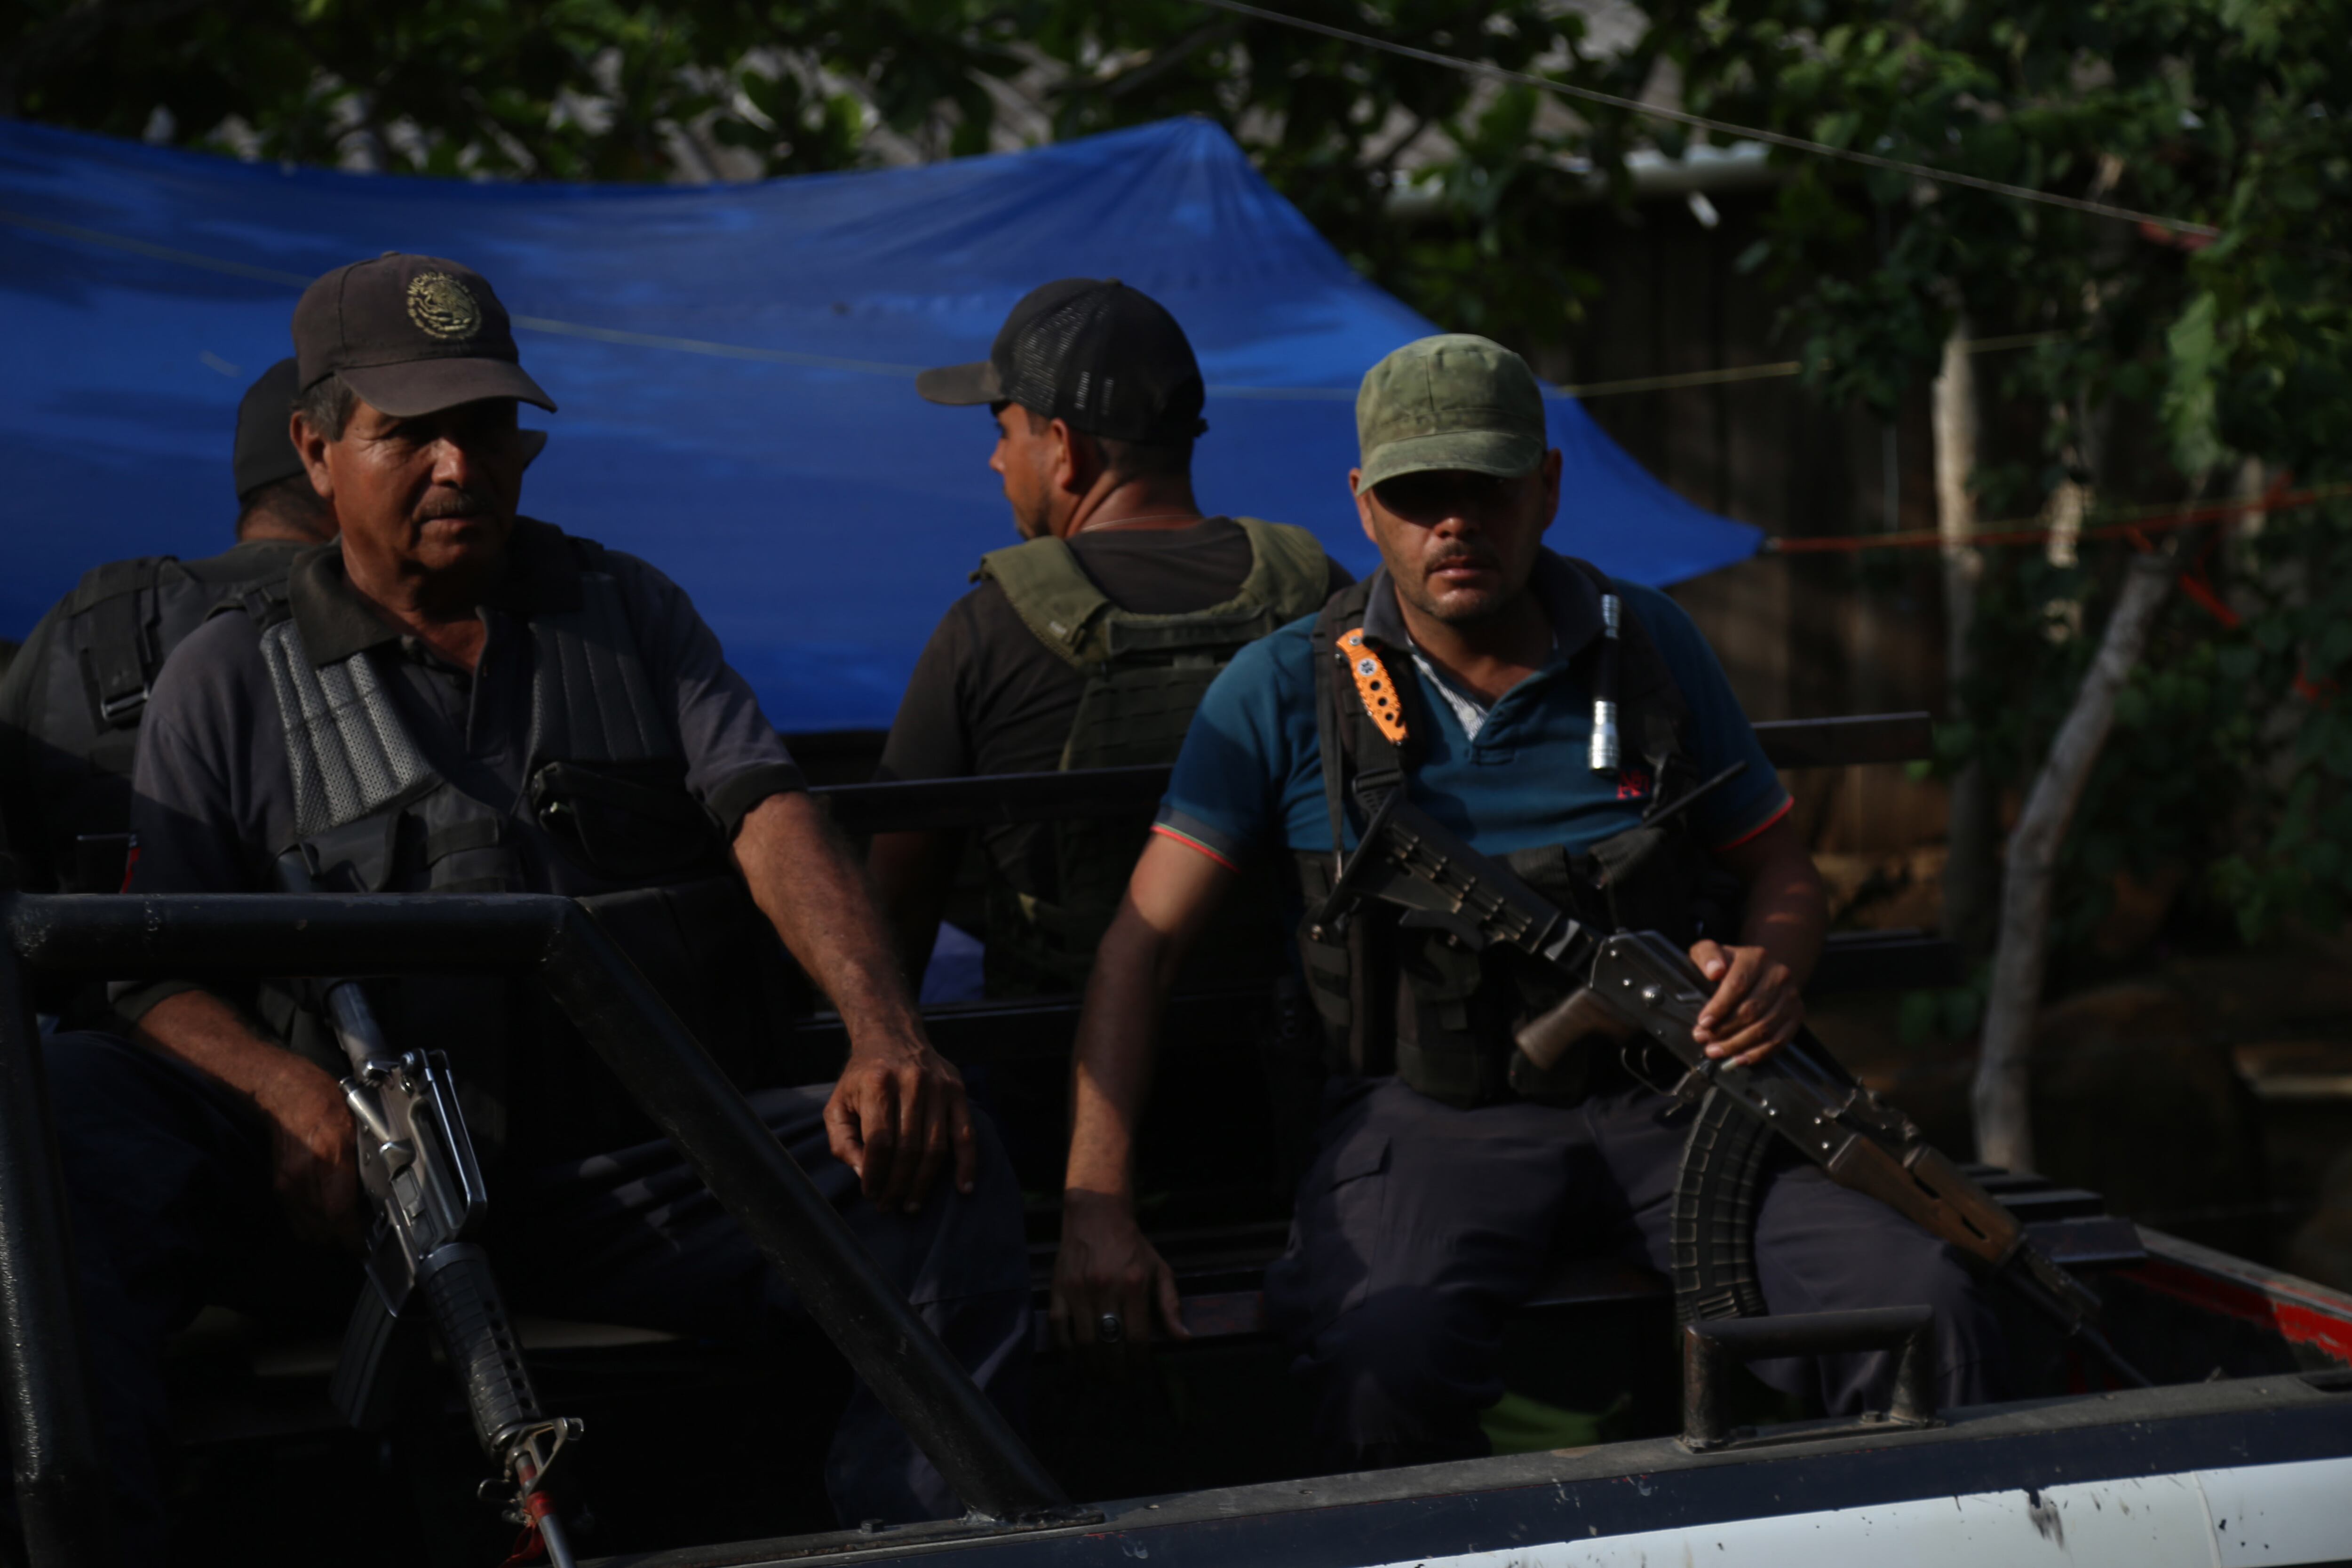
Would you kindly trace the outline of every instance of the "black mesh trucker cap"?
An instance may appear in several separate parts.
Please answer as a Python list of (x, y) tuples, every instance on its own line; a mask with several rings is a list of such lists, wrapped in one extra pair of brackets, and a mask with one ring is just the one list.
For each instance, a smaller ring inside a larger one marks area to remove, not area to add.
[(557, 405), (520, 367), (508, 312), (481, 275), (452, 260), (389, 251), (380, 257), (341, 268), (312, 282), (296, 307), (292, 323), (299, 384), (304, 390), (336, 373), (367, 403), (391, 416), (408, 417), (488, 398), (515, 398), (553, 411)]
[(272, 365), (244, 395), (239, 405), (233, 459), (236, 491), (241, 502), (263, 486), (304, 473), (304, 467), (289, 434), (291, 405), (298, 391), (296, 361), (289, 357)]
[(1190, 343), (1173, 317), (1157, 301), (1116, 279), (1068, 279), (1046, 284), (1027, 294), (1011, 311), (986, 361), (925, 371), (916, 380), (919, 395), (934, 403), (962, 405), (1013, 402), (1044, 416), (1064, 418), (1073, 428), (1115, 439), (1169, 445), (1203, 433), (1204, 383)]

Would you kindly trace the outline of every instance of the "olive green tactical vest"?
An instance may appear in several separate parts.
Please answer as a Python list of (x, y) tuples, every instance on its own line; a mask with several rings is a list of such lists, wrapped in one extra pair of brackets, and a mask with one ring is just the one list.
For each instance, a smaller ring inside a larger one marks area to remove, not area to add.
[[(1198, 612), (1143, 616), (1118, 607), (1088, 578), (1066, 542), (1050, 537), (989, 552), (973, 576), (996, 581), (1025, 627), (1087, 679), (1058, 766), (1061, 771), (1172, 763), (1206, 688), (1243, 646), (1318, 608), (1327, 597), (1329, 567), (1320, 543), (1305, 529), (1240, 518), (1253, 551), (1253, 565), (1233, 598)], [(1058, 882), (1051, 891), (1015, 887), (1003, 871), (992, 868), (988, 899), (986, 979), (992, 995), (1050, 994), (1081, 988), (1149, 833), (1146, 817), (1066, 820), (1051, 826)]]

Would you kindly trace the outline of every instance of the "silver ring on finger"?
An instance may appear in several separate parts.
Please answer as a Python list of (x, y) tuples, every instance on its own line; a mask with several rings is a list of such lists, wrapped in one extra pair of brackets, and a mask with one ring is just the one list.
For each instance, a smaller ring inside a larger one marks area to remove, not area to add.
[(1108, 1345), (1120, 1344), (1124, 1338), (1124, 1321), (1118, 1313), (1106, 1312), (1099, 1316), (1096, 1324), (1098, 1342)]

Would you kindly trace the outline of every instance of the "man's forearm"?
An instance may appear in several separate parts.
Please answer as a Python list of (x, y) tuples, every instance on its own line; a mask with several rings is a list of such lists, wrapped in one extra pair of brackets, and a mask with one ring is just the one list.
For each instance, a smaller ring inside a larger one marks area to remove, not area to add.
[(1075, 1048), (1071, 1145), (1065, 1188), (1131, 1201), (1134, 1133), (1147, 1100), (1155, 1061), (1160, 1018), (1176, 967), (1175, 942), (1145, 921), (1130, 904), (1125, 904), (1097, 949)]
[(134, 1038), (203, 1071), (258, 1104), (267, 1104), (289, 1078), (311, 1064), (258, 1034), (234, 1006), (208, 991), (181, 992), (155, 1004), (133, 1025)]
[(754, 899), (793, 955), (839, 1011), (855, 1044), (867, 1031), (920, 1034), (910, 991), (904, 980), (896, 945), (877, 910), (866, 878), (817, 804), (807, 794), (796, 791), (770, 796), (747, 815), (735, 841), (736, 856)]
[(1809, 857), (1796, 847), (1776, 854), (1760, 865), (1748, 886), (1741, 938), (1742, 944), (1763, 948), (1769, 958), (1787, 966), (1794, 982), (1801, 987), (1810, 978), (1822, 951), (1828, 923), (1825, 890)]
[(1148, 1096), (1161, 1015), (1180, 966), (1223, 900), (1233, 876), (1219, 862), (1176, 840), (1154, 835), (1139, 858), (1126, 897), (1097, 948), (1074, 1052), (1073, 1131), (1066, 1184), (1068, 1190), (1130, 1197), (1134, 1131)]

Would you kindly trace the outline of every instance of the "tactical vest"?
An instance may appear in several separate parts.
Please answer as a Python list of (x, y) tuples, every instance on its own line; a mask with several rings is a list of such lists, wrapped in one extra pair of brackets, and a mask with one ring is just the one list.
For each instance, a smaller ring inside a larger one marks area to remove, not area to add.
[[(1058, 765), (1061, 771), (1172, 763), (1206, 689), (1242, 647), (1319, 607), (1328, 594), (1329, 566), (1320, 543), (1304, 529), (1237, 518), (1252, 546), (1252, 568), (1233, 598), (1202, 610), (1181, 615), (1140, 615), (1118, 607), (1088, 578), (1067, 542), (1050, 536), (988, 553), (973, 577), (996, 581), (1025, 627), (1087, 679)], [(1081, 989), (1149, 833), (1149, 813), (1129, 818), (1066, 819), (1051, 825), (1055, 884), (1049, 889), (1016, 886), (1001, 869), (992, 868), (988, 892), (985, 968), (990, 994), (1043, 994)]]
[[(1512, 949), (1469, 952), (1434, 931), (1402, 927), (1387, 912), (1367, 909), (1349, 921), (1344, 937), (1318, 941), (1303, 921), (1298, 941), (1309, 993), (1324, 1023), (1333, 1069), (1369, 1075), (1391, 1073), (1429, 1097), (1465, 1108), (1514, 1098), (1572, 1105), (1614, 1080), (1622, 1069), (1612, 1053), (1570, 1049), (1549, 1073), (1534, 1077), (1511, 1049), (1519, 1026), (1564, 999), (1567, 988)], [(1311, 915), (1328, 895), (1341, 855), (1343, 814), (1353, 805), (1360, 826), (1391, 789), (1409, 788), (1431, 718), (1406, 651), (1389, 657), (1356, 637), (1381, 573), (1334, 595), (1313, 630), (1318, 740), (1335, 848), (1294, 856), (1300, 889)], [(1685, 944), (1722, 923), (1723, 884), (1680, 817), (1662, 827), (1634, 826), (1582, 852), (1548, 844), (1499, 857), (1514, 874), (1581, 921), (1605, 931), (1654, 929)], [(1682, 734), (1689, 707), (1646, 628), (1621, 596), (1618, 693), (1619, 730), (1652, 773), (1652, 813), (1670, 805), (1697, 783)], [(1579, 654), (1570, 677), (1590, 692), (1602, 639)], [(1617, 591), (1597, 567), (1570, 561), (1604, 595)], [(1365, 707), (1385, 695), (1397, 705), (1386, 728)], [(1357, 667), (1369, 657), (1372, 668), (1360, 688)]]
[(297, 548), (288, 547), (257, 575), (221, 575), (219, 560), (184, 563), (168, 555), (110, 563), (89, 570), (57, 610), (46, 658), (22, 678), (40, 684), (12, 705), (23, 715), (27, 740), (26, 777), (15, 784), (32, 819), (19, 825), (17, 848), (45, 862), (58, 891), (116, 893), (122, 884), (135, 758), (142, 720), (154, 679), (170, 652), (214, 614), (236, 608), (248, 594), (282, 581)]
[[(670, 717), (656, 699), (621, 591), (600, 546), (565, 537), (581, 568), (581, 607), (530, 616), (531, 695), (523, 799), (504, 805), (479, 800), (436, 773), (394, 703), (381, 649), (315, 667), (281, 592), (257, 608), (262, 652), (284, 726), (296, 799), (296, 840), (320, 890), (473, 893), (545, 888), (544, 863), (559, 856), (577, 869), (572, 880), (609, 888), (580, 898), (739, 1082), (756, 1083), (784, 1042), (794, 987), (779, 943), (729, 864), (718, 826), (684, 786), (686, 762)], [(534, 1157), (559, 1157), (653, 1135), (631, 1103), (529, 980), (430, 975), (383, 987), (394, 1038), (430, 1038), (451, 1055), (474, 1135), (495, 1151), (510, 1141), (509, 1083), (529, 1082), (533, 1135), (521, 1140)], [(340, 1060), (299, 995), (289, 992), (270, 1018), (298, 1048), (341, 1071)]]

